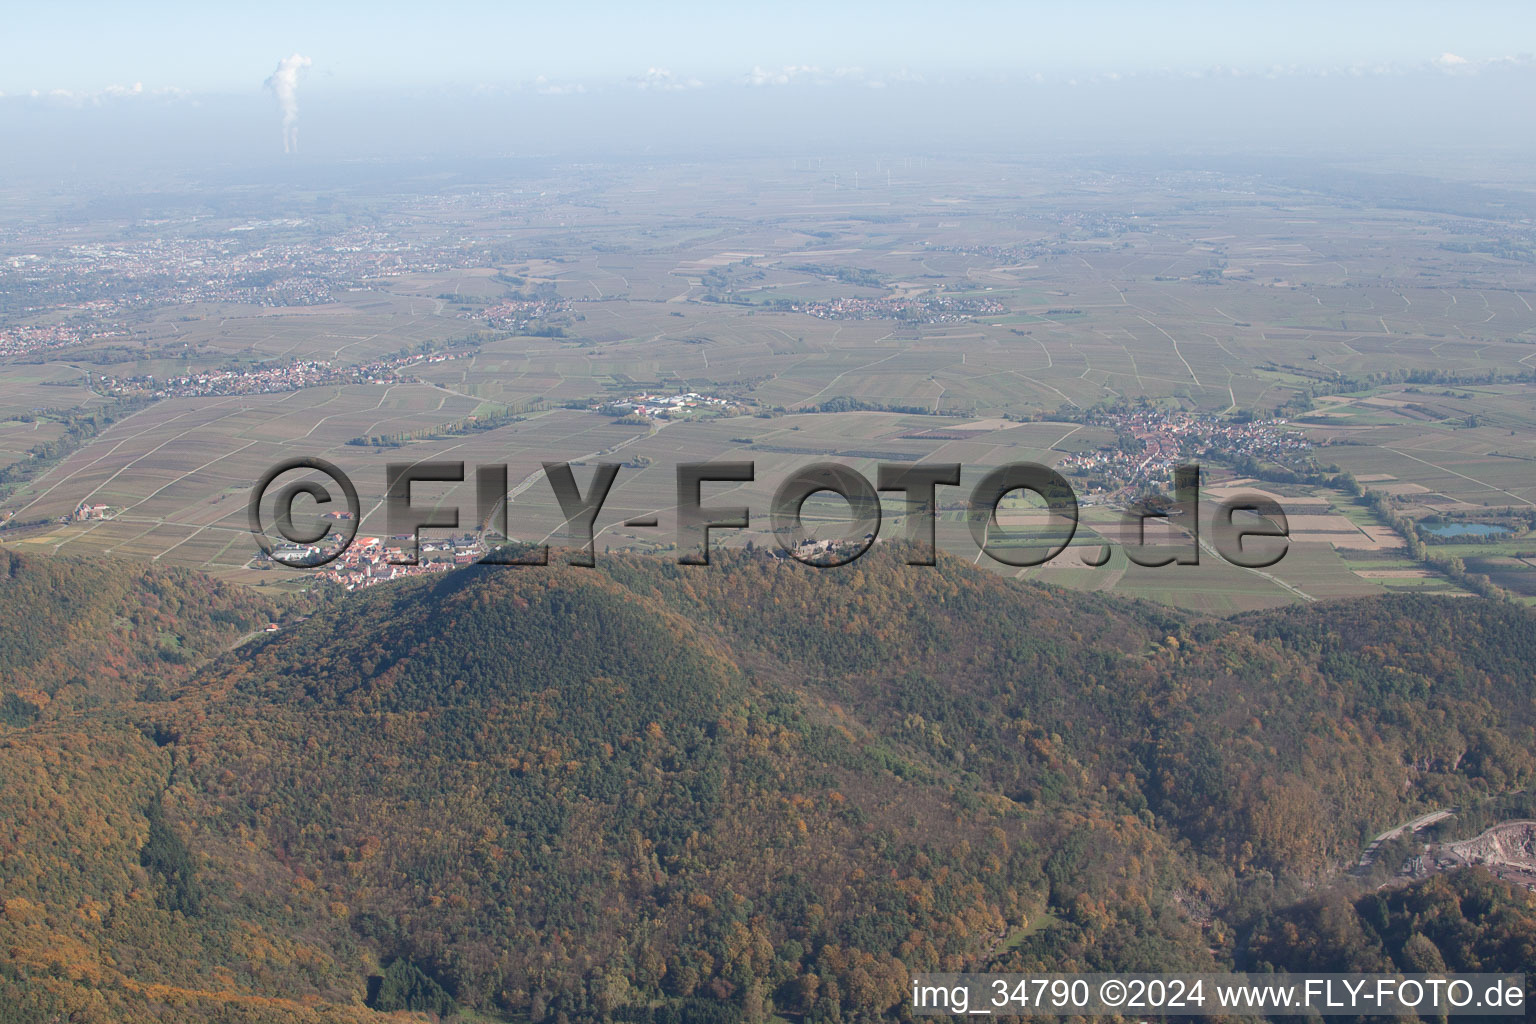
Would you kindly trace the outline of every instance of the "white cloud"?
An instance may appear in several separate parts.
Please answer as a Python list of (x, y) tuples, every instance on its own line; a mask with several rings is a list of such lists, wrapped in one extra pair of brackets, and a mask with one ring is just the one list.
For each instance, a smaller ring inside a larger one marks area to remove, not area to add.
[(1485, 70), (1492, 70), (1530, 66), (1533, 62), (1530, 54), (1510, 55), (1487, 58), (1467, 58), (1451, 52), (1445, 52), (1431, 62), (1432, 66), (1444, 72), (1452, 74), (1477, 74)]
[(670, 70), (665, 68), (651, 67), (643, 74), (632, 76), (629, 80), (632, 85), (642, 90), (677, 91), (700, 88), (705, 84), (697, 78), (683, 78), (676, 75)]
[(820, 69), (814, 66), (802, 65), (789, 65), (779, 69), (766, 69), (756, 65), (745, 77), (745, 83), (754, 86), (780, 86), (803, 80), (809, 76), (820, 76)]
[(82, 90), (60, 89), (43, 90), (35, 89), (8, 97), (0, 92), (0, 98), (26, 99), (36, 102), (77, 108), (102, 106), (111, 102), (156, 99), (173, 99), (189, 95), (186, 90), (173, 87), (146, 89), (142, 82), (135, 82), (130, 85), (112, 84), (98, 90)]
[(579, 83), (561, 83), (552, 81), (542, 74), (533, 79), (532, 88), (540, 94), (553, 96), (582, 94), (586, 92), (585, 86)]

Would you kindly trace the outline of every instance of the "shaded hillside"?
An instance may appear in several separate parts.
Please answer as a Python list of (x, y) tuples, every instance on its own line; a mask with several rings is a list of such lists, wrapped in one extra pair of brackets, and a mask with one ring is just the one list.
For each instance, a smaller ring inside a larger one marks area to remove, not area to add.
[(1003, 581), (947, 560), (939, 571), (880, 567), (823, 573), (768, 560), (742, 560), (716, 573), (633, 564), (627, 585), (725, 634), (762, 677), (849, 706), (870, 727), (953, 766), (973, 783), (1025, 806), (1077, 803), (1101, 789), (1128, 810), (1149, 809), (1202, 849), (1230, 863), (1307, 876), (1358, 850), (1359, 840), (1419, 804), (1438, 806), (1530, 784), (1536, 776), (1536, 617), (1518, 606), (1414, 596), (1301, 606), (1229, 620), (1188, 620), (1155, 606)]
[[(466, 1007), (512, 1019), (762, 1020), (768, 1012), (824, 1020), (899, 1013), (909, 971), (973, 968), (1210, 969), (1260, 959), (1282, 964), (1273, 936), (1311, 929), (1317, 950), (1335, 949), (1296, 897), (1359, 852), (1361, 838), (1435, 803), (1508, 791), (1532, 782), (1531, 613), (1480, 601), (1380, 599), (1200, 622), (1155, 607), (1006, 581), (946, 558), (937, 569), (906, 568), (891, 550), (826, 573), (741, 553), (708, 568), (613, 558), (602, 570), (481, 568), (373, 590), (205, 664), (175, 700), (125, 701), (0, 736), (15, 829), (0, 849), (6, 971), (73, 1008), (100, 1004), (103, 1020), (204, 1019), (214, 1006), (238, 1019), (304, 1019), (296, 1004), (260, 1010), (257, 999), (318, 1000), (306, 1013)], [(1486, 969), (1531, 930), (1517, 913), (1514, 941), (1481, 958)]]
[(1536, 963), (1536, 894), (1496, 882), (1485, 870), (1477, 869), (1436, 877), (1410, 887), (1356, 897), (1333, 891), (1267, 917), (1254, 933), (1250, 955), (1260, 968), (1272, 965), (1284, 970), (1430, 973), (1511, 970)]
[(37, 718), (43, 707), (58, 700), (60, 709), (139, 695), (158, 697), (187, 677), (191, 667), (222, 651), (243, 635), (264, 626), (274, 614), (272, 603), (242, 588), (226, 586), (189, 570), (139, 566), (129, 562), (23, 555), (0, 548), (0, 607), (5, 609), (5, 628), (0, 631), (0, 721), (15, 725)]

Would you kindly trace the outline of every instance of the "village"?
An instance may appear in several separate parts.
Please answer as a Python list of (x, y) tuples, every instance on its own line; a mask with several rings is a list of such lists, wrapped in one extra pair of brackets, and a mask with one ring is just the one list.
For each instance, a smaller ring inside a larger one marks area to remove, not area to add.
[(93, 378), (94, 385), (104, 394), (115, 397), (138, 396), (160, 399), (171, 398), (245, 395), (290, 392), (312, 387), (352, 384), (400, 383), (412, 379), (396, 372), (401, 368), (426, 363), (437, 363), (460, 357), (464, 352), (435, 352), (427, 354), (414, 354), (358, 365), (334, 365), (328, 361), (298, 360), (279, 366), (261, 366), (194, 373), (162, 378), (153, 375), (121, 376), (102, 375)]
[[(417, 547), (417, 564), (402, 564), (410, 537), (359, 537), (338, 556), (323, 566), (317, 577), (326, 583), (339, 586), (349, 592), (406, 578), (440, 572), (473, 564), (485, 556), (488, 549), (481, 538), (471, 532), (442, 539), (422, 540)], [(271, 568), (275, 563), (293, 566), (315, 565), (347, 543), (341, 532), (333, 532), (314, 544), (287, 544), (276, 547), (270, 552), (257, 555), (252, 563), (260, 568)], [(346, 514), (329, 514), (330, 519), (346, 519)]]
[(390, 538), (393, 544), (387, 545), (378, 537), (362, 537), (336, 560), (326, 566), (321, 578), (348, 591), (353, 591), (409, 577), (441, 572), (475, 563), (485, 556), (487, 548), (475, 535), (468, 533), (442, 540), (424, 540), (419, 544), (417, 564), (393, 564), (405, 557), (405, 549), (398, 545), (409, 538)]
[(1239, 421), (1225, 420), (1215, 414), (1195, 415), (1146, 407), (1110, 414), (1104, 424), (1117, 432), (1119, 442), (1093, 452), (1068, 454), (1057, 465), (1058, 471), (1086, 477), (1099, 489), (1117, 493), (1170, 482), (1176, 466), (1204, 458), (1226, 462), (1245, 459), (1288, 466), (1298, 465), (1310, 458), (1313, 445), (1300, 434), (1286, 429), (1285, 419)]
[(460, 314), (462, 318), (481, 320), (498, 329), (516, 331), (526, 328), (531, 323), (557, 314), (569, 312), (571, 308), (571, 301), (554, 296), (528, 298), (510, 298), (472, 314), (468, 313)]
[(87, 342), (127, 336), (129, 332), (121, 323), (109, 324), (83, 322), (78, 315), (67, 322), (7, 327), (0, 330), (0, 356), (22, 355), (44, 350), (81, 344)]
[(932, 297), (871, 298), (842, 297), (826, 301), (785, 303), (783, 309), (829, 320), (891, 319), (926, 324), (959, 323), (977, 315), (1000, 315), (1008, 312), (1007, 306), (994, 298), (955, 298), (936, 296)]
[(110, 244), (94, 242), (59, 247), (45, 230), (31, 226), (0, 235), (12, 254), (0, 262), (0, 290), (15, 299), (0, 320), (0, 355), (21, 355), (130, 335), (124, 315), (141, 310), (212, 303), (236, 303), (267, 307), (311, 306), (335, 302), (343, 293), (379, 279), (412, 273), (430, 273), (476, 265), (475, 254), (450, 240), (435, 242), (396, 238), (376, 227), (353, 228), (334, 233), (316, 233), (316, 226), (301, 218), (239, 223), (219, 233), (189, 220), (183, 227), (186, 233)]

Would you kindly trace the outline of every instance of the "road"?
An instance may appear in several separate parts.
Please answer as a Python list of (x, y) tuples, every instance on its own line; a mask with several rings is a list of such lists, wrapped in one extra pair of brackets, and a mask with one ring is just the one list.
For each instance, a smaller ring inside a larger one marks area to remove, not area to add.
[(1374, 838), (1364, 851), (1356, 868), (1357, 871), (1367, 869), (1372, 864), (1379, 849), (1383, 844), (1406, 833), (1415, 833), (1437, 822), (1453, 815), (1454, 810), (1444, 809), (1427, 813), (1384, 832)]

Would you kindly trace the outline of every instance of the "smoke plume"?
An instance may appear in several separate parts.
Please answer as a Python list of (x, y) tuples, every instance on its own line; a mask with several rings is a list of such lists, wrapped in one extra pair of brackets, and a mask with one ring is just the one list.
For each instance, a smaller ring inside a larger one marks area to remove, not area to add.
[(312, 64), (311, 59), (296, 53), (279, 61), (277, 68), (264, 84), (276, 96), (282, 116), (283, 144), (285, 153), (295, 153), (298, 147), (297, 124), (298, 116), (297, 89), (300, 72)]

